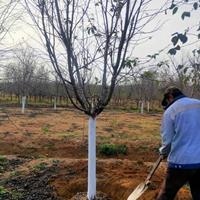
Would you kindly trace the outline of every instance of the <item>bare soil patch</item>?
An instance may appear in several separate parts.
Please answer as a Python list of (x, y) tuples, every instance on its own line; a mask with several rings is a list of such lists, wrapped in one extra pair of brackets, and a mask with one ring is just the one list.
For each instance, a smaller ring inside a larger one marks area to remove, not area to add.
[[(0, 200), (9, 200), (13, 199), (26, 200), (82, 200), (86, 198), (87, 182), (87, 117), (81, 113), (76, 112), (72, 110), (65, 110), (61, 109), (56, 111), (49, 109), (26, 110), (24, 115), (20, 114), (20, 109), (12, 108), (1, 112), (0, 118), (0, 154), (5, 158), (4, 163), (0, 160), (0, 167), (2, 163), (0, 174)], [(144, 181), (152, 165), (156, 160), (158, 156), (158, 148), (160, 144), (159, 128), (160, 129), (161, 114), (145, 114), (108, 111), (98, 117), (97, 122), (97, 150), (99, 144), (109, 143), (118, 144), (125, 144), (128, 148), (127, 155), (104, 156), (97, 151), (97, 183), (98, 199), (112, 200), (125, 200), (138, 184)], [(149, 188), (140, 199), (145, 200), (151, 200), (155, 199), (164, 176), (167, 164), (163, 162), (156, 173)], [(188, 187), (184, 187), (179, 193), (177, 199), (182, 200), (190, 200), (191, 198)]]
[[(73, 198), (72, 196), (71, 200), (87, 200), (87, 193), (85, 192), (81, 192), (83, 193), (77, 193)], [(96, 199), (94, 200), (111, 200), (108, 196), (107, 198), (107, 194), (106, 196), (105, 194), (101, 192), (97, 192), (96, 197)]]

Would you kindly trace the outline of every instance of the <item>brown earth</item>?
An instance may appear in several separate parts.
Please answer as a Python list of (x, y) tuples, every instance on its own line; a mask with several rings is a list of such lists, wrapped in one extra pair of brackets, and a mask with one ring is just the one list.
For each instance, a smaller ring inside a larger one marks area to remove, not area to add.
[[(14, 199), (29, 200), (41, 200), (54, 199), (69, 200), (82, 199), (87, 189), (87, 116), (76, 111), (60, 109), (56, 111), (49, 109), (28, 109), (25, 114), (21, 114), (18, 108), (5, 108), (0, 110), (0, 155), (4, 155), (0, 159), (0, 185), (10, 192), (0, 198), (6, 200)], [(161, 114), (146, 114), (142, 115), (138, 113), (114, 111), (106, 111), (97, 118), (97, 150), (99, 145), (105, 143), (123, 144), (127, 145), (128, 149), (127, 155), (108, 156), (102, 155), (97, 151), (97, 188), (98, 194), (105, 194), (99, 199), (125, 200), (137, 185), (144, 181), (153, 164), (156, 160), (158, 156), (158, 149), (160, 142), (159, 130)], [(141, 196), (140, 200), (151, 200), (155, 199), (164, 176), (167, 164), (163, 161), (154, 176), (148, 190)], [(188, 187), (183, 187), (177, 196), (178, 200), (190, 200), (191, 198)], [(1, 165), (3, 159), (4, 164)]]

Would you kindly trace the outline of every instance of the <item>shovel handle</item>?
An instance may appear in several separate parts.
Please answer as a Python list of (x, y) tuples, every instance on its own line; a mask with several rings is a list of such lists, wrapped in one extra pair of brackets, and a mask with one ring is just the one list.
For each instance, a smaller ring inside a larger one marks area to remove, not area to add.
[(155, 172), (163, 158), (161, 157), (163, 156), (159, 156), (159, 157), (155, 163), (154, 163), (153, 167), (147, 177), (145, 182), (147, 182), (145, 183), (149, 182)]

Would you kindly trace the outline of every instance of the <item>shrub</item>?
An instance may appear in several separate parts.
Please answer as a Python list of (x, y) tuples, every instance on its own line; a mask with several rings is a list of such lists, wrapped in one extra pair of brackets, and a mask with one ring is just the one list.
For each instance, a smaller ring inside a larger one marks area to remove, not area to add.
[(99, 147), (99, 152), (104, 155), (111, 156), (109, 155), (114, 155), (123, 154), (123, 155), (127, 154), (127, 146), (123, 144), (117, 145), (119, 144), (100, 144)]

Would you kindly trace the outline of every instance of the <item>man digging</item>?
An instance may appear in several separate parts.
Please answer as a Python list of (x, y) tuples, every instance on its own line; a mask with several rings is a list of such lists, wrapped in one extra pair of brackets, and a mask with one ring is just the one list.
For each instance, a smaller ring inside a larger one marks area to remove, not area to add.
[(174, 87), (169, 87), (165, 92), (162, 104), (165, 110), (163, 117), (161, 129), (162, 145), (160, 149), (160, 153), (163, 158), (167, 157), (168, 164), (166, 176), (156, 200), (173, 200), (179, 190), (184, 184), (189, 183), (193, 200), (200, 200), (200, 136), (200, 100), (195, 99), (186, 97), (178, 88)]

